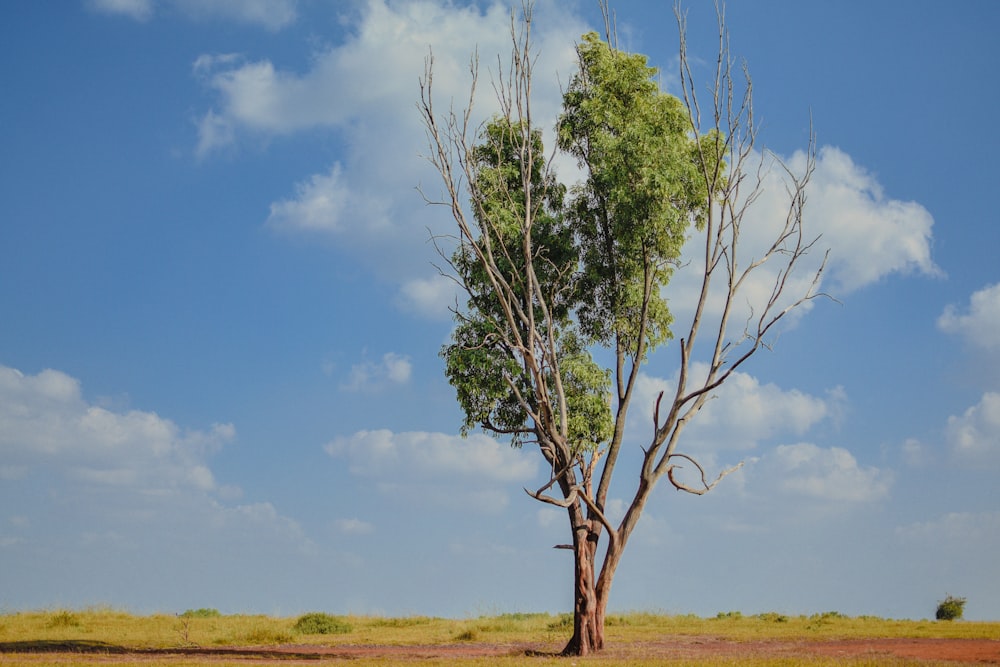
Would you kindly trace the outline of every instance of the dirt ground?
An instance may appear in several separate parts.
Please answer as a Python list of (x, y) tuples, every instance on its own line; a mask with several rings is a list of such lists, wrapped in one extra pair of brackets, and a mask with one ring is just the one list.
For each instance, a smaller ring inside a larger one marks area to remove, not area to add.
[[(0, 653), (17, 653), (20, 659), (53, 661), (65, 656), (67, 663), (95, 658), (115, 662), (125, 660), (132, 664), (141, 664), (145, 659), (161, 661), (173, 656), (207, 662), (218, 660), (289, 664), (294, 661), (385, 659), (395, 662), (505, 656), (551, 656), (561, 647), (554, 645), (524, 644), (481, 644), (469, 643), (429, 646), (329, 646), (291, 645), (276, 647), (216, 647), (133, 651), (118, 646), (33, 642), (22, 645), (15, 643), (0, 644)], [(626, 661), (630, 658), (733, 659), (756, 657), (789, 658), (815, 656), (851, 658), (855, 657), (917, 660), (931, 662), (951, 661), (957, 663), (1000, 664), (1000, 640), (966, 639), (874, 639), (852, 640), (788, 641), (773, 640), (738, 642), (709, 637), (676, 636), (653, 642), (632, 642), (609, 646), (600, 656)]]

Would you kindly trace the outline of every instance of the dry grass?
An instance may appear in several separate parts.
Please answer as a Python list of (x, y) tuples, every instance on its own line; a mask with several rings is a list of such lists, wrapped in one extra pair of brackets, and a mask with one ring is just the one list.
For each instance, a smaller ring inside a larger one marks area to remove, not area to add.
[[(508, 614), (456, 620), (426, 617), (389, 618), (368, 616), (337, 617), (350, 626), (350, 633), (331, 635), (304, 635), (294, 632), (295, 618), (278, 618), (256, 615), (235, 615), (211, 617), (182, 617), (165, 614), (140, 616), (110, 609), (64, 610), (25, 611), (0, 615), (0, 643), (7, 652), (0, 655), (3, 665), (62, 666), (78, 662), (50, 653), (30, 654), (10, 651), (19, 647), (65, 645), (69, 651), (96, 651), (79, 657), (79, 663), (100, 661), (101, 653), (112, 655), (140, 649), (177, 649), (186, 647), (259, 646), (302, 644), (325, 646), (370, 645), (393, 646), (423, 646), (469, 642), (498, 645), (534, 644), (555, 649), (568, 638), (571, 628), (568, 615)], [(925, 620), (891, 620), (869, 617), (847, 617), (834, 613), (795, 617), (767, 614), (748, 616), (732, 613), (710, 618), (642, 613), (614, 614), (606, 620), (608, 646), (660, 641), (670, 637), (702, 636), (735, 641), (890, 638), (1000, 638), (1000, 623), (944, 622)], [(929, 663), (881, 658), (786, 658), (772, 656), (740, 659), (739, 664), (754, 667), (781, 665), (894, 665), (898, 667)], [(516, 656), (419, 660), (421, 665), (512, 665), (529, 663), (534, 666), (570, 664), (563, 658)], [(646, 661), (641, 655), (632, 655), (627, 659), (599, 656), (586, 659), (587, 665), (644, 665), (733, 664), (732, 660), (721, 656), (710, 661), (658, 658)], [(176, 667), (205, 663), (197, 658), (144, 656), (141, 663), (146, 666), (170, 665)], [(350, 661), (355, 666), (396, 664), (390, 658), (361, 658)], [(247, 661), (217, 657), (210, 662), (213, 666), (246, 665)]]

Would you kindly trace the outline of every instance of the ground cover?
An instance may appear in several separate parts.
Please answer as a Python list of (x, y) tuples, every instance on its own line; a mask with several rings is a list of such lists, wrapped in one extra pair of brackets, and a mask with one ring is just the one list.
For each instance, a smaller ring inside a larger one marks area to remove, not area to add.
[[(0, 615), (0, 664), (34, 666), (108, 663), (181, 666), (208, 663), (214, 666), (349, 660), (352, 666), (405, 664), (436, 665), (567, 665), (581, 660), (556, 657), (571, 629), (568, 615), (518, 613), (460, 619), (421, 617), (333, 616), (306, 620), (253, 615), (219, 615), (213, 610), (196, 610), (187, 614), (136, 615), (108, 609), (28, 611)], [(1000, 664), (1000, 623), (956, 622), (849, 617), (834, 612), (792, 617), (774, 613), (751, 615), (729, 612), (711, 618), (645, 613), (615, 614), (607, 619), (608, 650), (582, 661), (590, 665), (891, 665)], [(301, 628), (326, 630), (326, 634), (300, 632)]]

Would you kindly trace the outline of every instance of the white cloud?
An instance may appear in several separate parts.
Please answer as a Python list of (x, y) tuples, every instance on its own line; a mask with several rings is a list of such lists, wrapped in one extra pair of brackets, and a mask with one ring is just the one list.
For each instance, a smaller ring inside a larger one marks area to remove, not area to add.
[[(272, 62), (264, 60), (216, 71), (207, 84), (217, 93), (222, 115), (235, 127), (278, 134), (319, 127), (355, 128), (370, 118), (378, 118), (381, 132), (387, 132), (392, 139), (400, 138), (399, 128), (415, 136), (401, 145), (420, 149), (424, 141), (414, 105), (429, 48), (433, 48), (435, 63), (435, 85), (441, 101), (467, 96), (469, 60), (477, 46), (487, 65), (509, 49), (509, 11), (506, 4), (495, 2), (481, 12), (476, 6), (457, 8), (447, 3), (426, 0), (391, 4), (381, 0), (368, 0), (357, 25), (343, 44), (316, 53), (311, 69), (301, 74), (276, 68)], [(576, 31), (560, 33), (562, 62), (571, 55)], [(364, 148), (379, 151), (379, 157), (400, 156), (399, 145), (375, 143)], [(551, 43), (544, 59), (551, 64), (553, 57)], [(537, 37), (539, 46), (547, 40), (543, 33)], [(383, 123), (388, 118), (396, 123)]]
[[(343, 42), (315, 52), (308, 69), (296, 72), (270, 60), (244, 61), (234, 57), (199, 56), (194, 69), (215, 100), (198, 118), (198, 156), (205, 157), (228, 147), (308, 131), (336, 131), (345, 139), (346, 149), (328, 169), (300, 178), (293, 191), (272, 203), (268, 224), (304, 233), (334, 234), (338, 244), (387, 279), (400, 285), (397, 306), (440, 317), (453, 302), (454, 291), (436, 279), (423, 279), (435, 257), (427, 242), (429, 234), (447, 233), (452, 225), (447, 209), (426, 206), (415, 188), (421, 184), (432, 199), (438, 194), (440, 178), (421, 156), (428, 153), (426, 134), (415, 106), (429, 48), (434, 48), (434, 94), (439, 109), (463, 105), (468, 96), (470, 58), (478, 48), (482, 65), (475, 119), (485, 118), (496, 110), (488, 69), (496, 67), (496, 55), (509, 52), (509, 3), (497, 2), (460, 7), (438, 0), (420, 0), (402, 3), (368, 0), (347, 28)], [(575, 61), (574, 44), (586, 26), (555, 3), (536, 9), (535, 42), (539, 55), (533, 112), (540, 127), (553, 126), (561, 100), (555, 72), (566, 79)]]
[(946, 426), (946, 439), (951, 448), (961, 459), (981, 464), (991, 462), (1000, 464), (1000, 393), (986, 392), (978, 404), (969, 408), (960, 416), (950, 416)]
[(778, 488), (787, 493), (832, 502), (844, 502), (855, 503), (876, 501), (888, 496), (892, 478), (889, 472), (873, 467), (861, 467), (851, 452), (839, 447), (824, 448), (808, 443), (782, 445), (762, 456), (758, 467), (765, 470), (765, 476), (777, 484)]
[(344, 184), (341, 175), (342, 169), (340, 163), (335, 163), (328, 174), (315, 174), (307, 181), (295, 185), (295, 198), (272, 203), (268, 223), (275, 226), (297, 229), (336, 232), (343, 224), (342, 215), (350, 196), (348, 188)]
[[(259, 583), (273, 563), (311, 555), (315, 548), (296, 521), (281, 515), (271, 503), (261, 502), (228, 506), (221, 501), (239, 496), (235, 487), (218, 485), (208, 460), (211, 454), (236, 437), (232, 424), (218, 424), (203, 430), (184, 429), (151, 411), (104, 409), (84, 399), (79, 380), (55, 369), (31, 375), (0, 365), (0, 454), (9, 522), (0, 531), (5, 568), (16, 573), (6, 594), (12, 599), (83, 605), (98, 599), (111, 603), (150, 605), (149, 591), (135, 582), (172, 581), (170, 591), (160, 591), (156, 609), (177, 607), (201, 596), (220, 594), (220, 583), (241, 575)], [(58, 555), (73, 552), (72, 560)]]
[[(338, 242), (354, 249), (384, 277), (400, 282), (400, 307), (412, 304), (424, 312), (443, 313), (454, 293), (416, 278), (434, 256), (412, 252), (427, 236), (451, 229), (447, 210), (422, 207), (413, 187), (421, 183), (430, 199), (437, 195), (439, 177), (419, 156), (427, 152), (425, 133), (414, 107), (429, 46), (434, 49), (435, 93), (439, 109), (466, 104), (469, 57), (477, 47), (482, 66), (476, 121), (496, 111), (487, 69), (496, 66), (496, 55), (509, 52), (509, 8), (507, 2), (459, 8), (438, 0), (420, 0), (404, 3), (368, 0), (343, 42), (315, 53), (310, 69), (292, 72), (268, 60), (245, 62), (202, 56), (196, 69), (215, 97), (215, 105), (200, 117), (198, 151), (201, 156), (244, 141), (318, 129), (342, 131), (348, 148), (337, 165), (301, 180), (291, 196), (272, 203), (269, 221), (288, 229), (337, 234)], [(887, 198), (876, 178), (836, 147), (823, 147), (808, 192), (806, 235), (824, 235), (811, 260), (787, 287), (789, 297), (805, 292), (826, 247), (833, 248), (825, 284), (838, 297), (895, 273), (939, 273), (930, 256), (932, 217), (920, 204)], [(533, 111), (538, 126), (550, 129), (559, 111), (561, 100), (557, 76), (565, 83), (575, 68), (574, 43), (587, 26), (554, 3), (538, 9), (533, 29), (540, 58), (535, 68)], [(747, 261), (784, 219), (785, 188), (779, 167), (771, 167), (762, 193), (746, 223)], [(771, 292), (776, 274), (773, 267), (764, 267), (745, 286), (733, 324), (741, 327), (751, 304), (759, 307)], [(690, 266), (678, 272), (669, 290), (676, 313), (692, 312), (685, 295), (696, 293), (699, 254), (693, 246)], [(786, 160), (793, 169), (801, 168), (805, 156), (798, 152)]]
[[(808, 395), (796, 389), (785, 390), (772, 383), (763, 384), (756, 378), (743, 372), (735, 372), (726, 383), (713, 392), (713, 397), (691, 421), (684, 434), (685, 450), (691, 453), (695, 451), (744, 450), (753, 449), (767, 439), (785, 435), (801, 436), (821, 420), (838, 416), (846, 399), (842, 389), (835, 388), (824, 398)], [(638, 380), (632, 413), (636, 417), (629, 422), (642, 424), (643, 433), (649, 433), (657, 394), (664, 390), (664, 400), (668, 401), (678, 376), (666, 380), (642, 374)], [(692, 366), (689, 386), (706, 375), (707, 368), (705, 364), (698, 363)], [(668, 408), (661, 405), (661, 417)]]
[(366, 361), (352, 366), (349, 378), (341, 387), (345, 391), (357, 392), (368, 391), (380, 391), (391, 385), (401, 385), (409, 381), (412, 371), (412, 365), (409, 357), (390, 352), (383, 355), (379, 362)]
[(149, 20), (152, 16), (154, 12), (154, 4), (152, 0), (88, 0), (87, 5), (91, 10), (103, 13), (124, 15), (137, 21), (143, 22)]
[(534, 477), (538, 463), (531, 454), (511, 447), (485, 435), (473, 434), (465, 438), (441, 433), (419, 432), (394, 433), (388, 430), (358, 431), (350, 437), (338, 437), (324, 448), (331, 456), (348, 458), (351, 473), (367, 477), (378, 477), (404, 474), (407, 478), (432, 479), (463, 477), (501, 482), (522, 482)]
[[(295, 22), (297, 15), (297, 0), (168, 0), (165, 4), (176, 10), (184, 17), (194, 20), (222, 20), (256, 25), (274, 31), (279, 30)], [(147, 21), (152, 18), (156, 7), (154, 0), (87, 0), (87, 6), (92, 10), (104, 13), (124, 15), (138, 21)]]
[(953, 305), (948, 305), (937, 321), (938, 327), (947, 333), (958, 334), (977, 347), (990, 351), (1000, 351), (1000, 283), (979, 290), (972, 294), (968, 308), (963, 312)]
[[(920, 273), (931, 276), (941, 274), (931, 258), (932, 215), (918, 203), (887, 198), (879, 181), (839, 148), (826, 146), (820, 150), (815, 172), (808, 188), (806, 210), (813, 230), (823, 235), (822, 243), (832, 249), (829, 268), (834, 292), (845, 294), (875, 282), (893, 273)], [(788, 161), (793, 170), (803, 168), (805, 155), (797, 153)]]
[(426, 278), (415, 278), (407, 280), (403, 283), (396, 297), (396, 302), (401, 309), (433, 318), (447, 318), (451, 316), (451, 309), (456, 303), (456, 297), (459, 293), (460, 289), (455, 280), (447, 276), (436, 274)]
[(376, 489), (382, 494), (411, 505), (465, 512), (471, 511), (492, 514), (500, 513), (510, 502), (510, 487), (529, 486), (537, 471), (538, 461), (533, 452), (514, 449), (485, 435), (474, 434), (466, 438), (441, 433), (419, 432), (394, 433), (388, 430), (358, 431), (350, 436), (336, 438), (325, 446), (325, 450), (331, 457), (347, 459), (350, 474), (374, 480)]
[[(826, 146), (819, 149), (815, 170), (807, 187), (804, 220), (805, 241), (820, 239), (788, 281), (775, 313), (806, 294), (828, 248), (830, 252), (823, 280), (817, 291), (825, 291), (838, 298), (892, 275), (918, 273), (935, 277), (941, 273), (931, 258), (932, 216), (922, 205), (888, 198), (877, 179), (838, 148)], [(741, 240), (741, 267), (761, 257), (780, 232), (788, 213), (787, 176), (782, 169), (768, 156), (764, 161), (762, 189), (745, 216)], [(699, 292), (704, 263), (703, 235), (695, 233), (683, 251), (688, 264), (678, 271), (667, 290), (678, 318), (678, 327), (687, 325)], [(751, 313), (759, 316), (776, 283), (782, 255), (755, 270), (744, 284), (737, 298), (730, 324), (731, 337), (738, 336)], [(710, 298), (708, 312), (716, 318), (722, 310), (723, 276), (720, 271)], [(802, 174), (807, 156), (800, 150), (784, 161), (793, 173)], [(816, 302), (807, 302), (789, 318), (791, 324), (814, 306)], [(758, 154), (750, 163), (751, 167), (761, 158)]]
[(21, 476), (35, 467), (56, 465), (68, 476), (93, 484), (131, 487), (144, 490), (192, 488), (208, 491), (216, 488), (212, 474), (204, 464), (204, 457), (236, 436), (232, 424), (215, 424), (209, 431), (181, 430), (176, 424), (151, 412), (142, 411), (114, 412), (88, 403), (82, 398), (79, 381), (59, 371), (45, 370), (33, 376), (26, 376), (16, 369), (0, 366), (0, 445), (5, 453), (8, 468), (22, 471)]

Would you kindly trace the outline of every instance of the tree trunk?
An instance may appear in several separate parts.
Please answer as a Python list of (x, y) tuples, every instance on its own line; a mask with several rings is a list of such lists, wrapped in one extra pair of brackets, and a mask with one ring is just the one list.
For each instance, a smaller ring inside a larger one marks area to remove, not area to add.
[(583, 656), (604, 649), (604, 626), (607, 597), (598, 595), (595, 572), (595, 556), (598, 542), (597, 537), (585, 524), (574, 531), (574, 542), (573, 546), (575, 563), (574, 574), (574, 634), (563, 651), (563, 655)]

